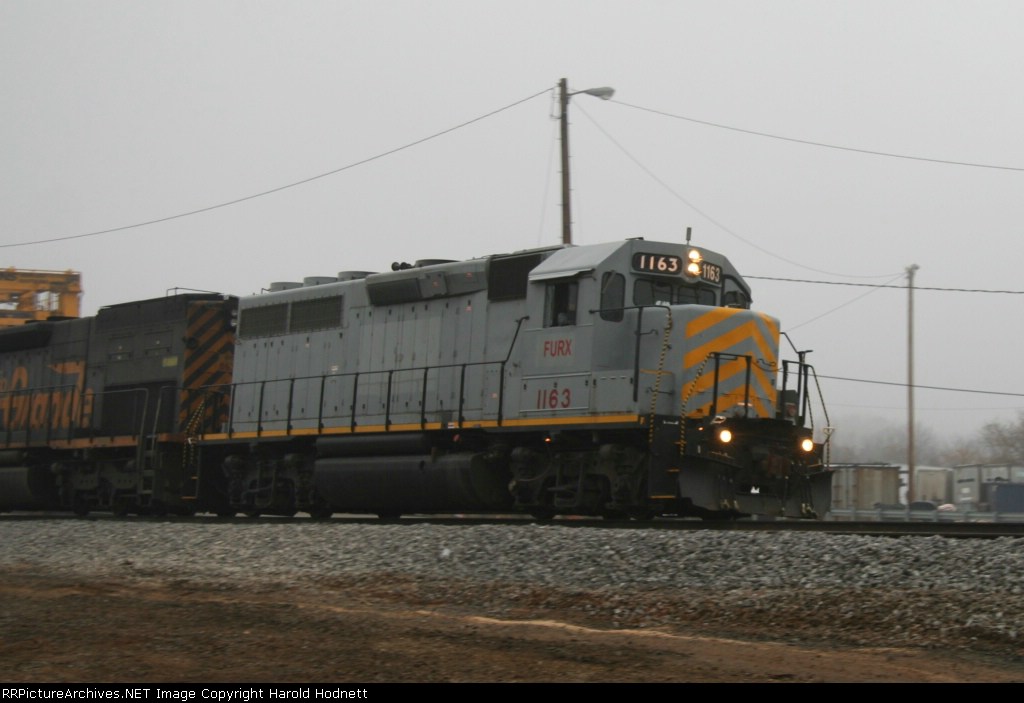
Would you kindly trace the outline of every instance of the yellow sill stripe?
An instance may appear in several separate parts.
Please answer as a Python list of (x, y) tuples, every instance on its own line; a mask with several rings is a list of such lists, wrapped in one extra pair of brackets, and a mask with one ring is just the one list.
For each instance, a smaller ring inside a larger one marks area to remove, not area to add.
[(510, 428), (538, 428), (562, 426), (604, 424), (630, 424), (645, 425), (646, 417), (634, 414), (618, 414), (595, 416), (568, 416), (537, 418), (511, 419), (503, 420), (500, 424), (495, 420), (465, 420), (461, 427), (444, 423), (428, 423), (422, 426), (418, 423), (383, 425), (359, 425), (354, 428), (347, 426), (326, 427), (319, 432), (314, 428), (294, 429), (290, 431), (281, 429), (227, 433), (207, 434), (200, 437), (201, 441), (214, 441), (305, 436), (323, 436), (380, 433), (394, 433), (427, 431)]
[[(118, 448), (134, 447), (139, 444), (138, 438), (134, 436), (118, 436), (112, 437), (80, 438), (67, 440), (63, 439), (52, 439), (48, 441), (30, 442), (12, 442), (0, 444), (3, 449), (15, 449), (37, 447), (44, 447), (64, 449)], [(159, 440), (164, 441), (162, 435)]]

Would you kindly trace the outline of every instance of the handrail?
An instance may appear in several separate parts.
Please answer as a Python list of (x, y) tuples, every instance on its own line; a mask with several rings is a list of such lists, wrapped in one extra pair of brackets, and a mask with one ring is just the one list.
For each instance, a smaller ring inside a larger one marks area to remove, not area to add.
[[(456, 420), (458, 428), (464, 427), (465, 417), (467, 375), (468, 369), (498, 366), (499, 371), (497, 418), (499, 425), (503, 422), (504, 378), (507, 360), (497, 360), (451, 364), (420, 366), (398, 369), (385, 369), (370, 371), (358, 371), (335, 374), (324, 374), (223, 384), (188, 390), (204, 394), (214, 394), (230, 396), (230, 407), (234, 407), (241, 387), (258, 387), (257, 437), (265, 431), (263, 415), (270, 384), (288, 383), (287, 400), (286, 433), (290, 435), (293, 430), (295, 390), (299, 382), (318, 380), (320, 385), (319, 404), (315, 418), (319, 435), (325, 428), (324, 404), (326, 397), (326, 385), (329, 380), (352, 379), (352, 392), (349, 410), (351, 431), (355, 432), (360, 414), (357, 407), (360, 387), (364, 385), (368, 376), (383, 376), (386, 383), (386, 395), (384, 411), (384, 424), (388, 429), (393, 424), (395, 411), (392, 405), (392, 395), (395, 385), (395, 374), (423, 372), (418, 381), (422, 386), (421, 392), (420, 425), (426, 427), (428, 388), (431, 375), (447, 369), (459, 369), (458, 399)], [(235, 417), (230, 413), (227, 422), (226, 434), (230, 437), (235, 433)]]

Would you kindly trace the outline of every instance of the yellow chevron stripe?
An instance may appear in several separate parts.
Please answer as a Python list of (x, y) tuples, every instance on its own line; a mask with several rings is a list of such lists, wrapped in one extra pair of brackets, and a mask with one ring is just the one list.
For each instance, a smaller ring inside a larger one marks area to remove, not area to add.
[[(684, 372), (692, 373), (704, 364), (713, 351), (748, 355), (771, 365), (767, 370), (757, 363), (751, 365), (752, 394), (750, 400), (759, 416), (773, 416), (776, 399), (773, 372), (777, 365), (778, 324), (768, 315), (755, 313), (757, 320), (745, 315), (745, 322), (729, 325), (734, 316), (744, 311), (729, 309), (714, 309), (687, 323), (686, 330), (687, 338), (693, 339), (702, 334), (711, 338), (684, 355)], [(747, 366), (745, 359), (728, 360), (719, 367), (719, 387), (718, 410), (725, 410), (734, 405), (744, 402), (743, 388)], [(714, 368), (706, 369), (693, 385), (694, 395), (712, 391), (715, 379)], [(708, 414), (711, 404), (707, 403), (687, 414), (692, 416)], [(739, 385), (740, 390), (722, 390), (731, 385)], [(716, 335), (715, 325), (720, 325), (723, 329)]]
[(687, 323), (687, 335), (688, 337), (702, 333), (707, 329), (735, 315), (747, 312), (743, 310), (732, 308), (714, 308)]
[[(755, 321), (748, 322), (724, 331), (719, 335), (688, 351), (684, 358), (684, 368), (688, 369), (701, 365), (712, 351), (730, 351), (745, 341), (751, 341), (760, 353), (755, 356), (766, 360), (774, 366), (777, 362), (775, 355), (775, 341), (766, 339), (764, 333)], [(687, 339), (695, 339), (695, 332), (687, 325)]]
[[(733, 385), (742, 387), (745, 381), (746, 367), (744, 360), (736, 360), (719, 367), (719, 386), (720, 394), (731, 391), (726, 387)], [(757, 395), (773, 398), (775, 394), (775, 390), (771, 380), (762, 369), (755, 366), (752, 369), (752, 376), (751, 385), (755, 387), (751, 390)], [(713, 391), (715, 378), (713, 370), (703, 374), (694, 384), (693, 389), (694, 393)]]
[[(745, 359), (733, 359), (719, 366), (719, 382), (720, 386), (737, 375), (745, 375), (747, 366)], [(774, 393), (773, 377), (768, 375), (770, 371), (765, 369), (756, 362), (751, 365), (752, 382), (759, 386), (766, 395)], [(706, 368), (704, 373), (694, 383), (694, 392), (702, 392), (712, 389), (714, 382), (714, 369)]]

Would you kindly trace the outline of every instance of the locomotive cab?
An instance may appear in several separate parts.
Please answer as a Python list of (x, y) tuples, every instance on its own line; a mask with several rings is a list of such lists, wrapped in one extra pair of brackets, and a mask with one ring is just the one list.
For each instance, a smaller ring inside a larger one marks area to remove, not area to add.
[[(559, 426), (556, 446), (547, 445), (545, 462), (533, 454), (514, 465), (523, 500), (532, 509), (553, 494), (551, 511), (592, 502), (591, 511), (612, 514), (662, 513), (717, 517), (737, 517), (757, 513), (807, 517), (826, 507), (810, 488), (820, 470), (820, 449), (803, 423), (808, 367), (801, 362), (779, 362), (779, 324), (774, 318), (750, 310), (751, 294), (746, 284), (725, 257), (687, 245), (639, 241), (566, 249), (554, 253), (530, 273), (529, 322), (523, 334), (519, 407), (512, 409), (523, 421), (548, 422)], [(587, 464), (584, 454), (631, 457), (632, 466)], [(776, 389), (776, 380), (780, 375), (795, 387)], [(585, 417), (585, 428), (577, 433), (571, 428)]]

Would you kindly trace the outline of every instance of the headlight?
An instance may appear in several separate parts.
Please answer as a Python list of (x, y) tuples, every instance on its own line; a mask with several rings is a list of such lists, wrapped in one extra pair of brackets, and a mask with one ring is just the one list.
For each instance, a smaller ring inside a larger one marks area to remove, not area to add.
[(733, 437), (731, 430), (726, 428), (722, 428), (718, 433), (718, 437), (719, 441), (725, 444), (730, 443)]
[(692, 276), (700, 276), (702, 272), (702, 267), (703, 257), (700, 251), (696, 249), (690, 249), (687, 254), (688, 262), (686, 266), (687, 273)]
[(800, 447), (803, 452), (809, 453), (813, 451), (815, 447), (813, 440), (810, 438), (805, 438), (800, 441)]

